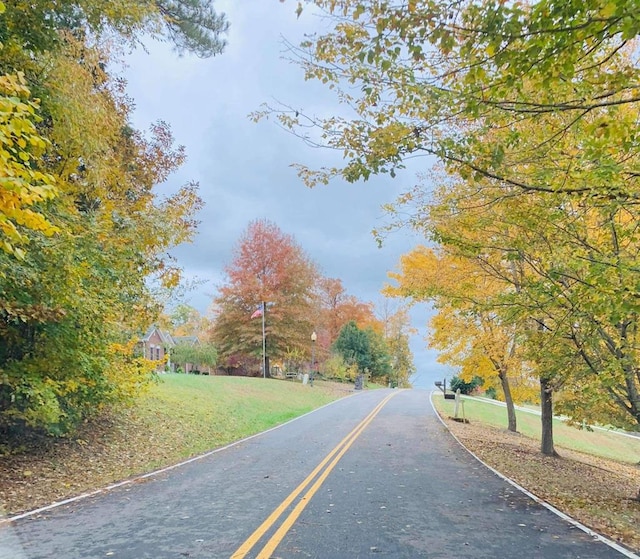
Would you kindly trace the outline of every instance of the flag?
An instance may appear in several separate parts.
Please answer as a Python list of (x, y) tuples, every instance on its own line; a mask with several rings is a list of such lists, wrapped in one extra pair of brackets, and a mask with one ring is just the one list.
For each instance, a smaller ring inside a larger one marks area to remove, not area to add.
[(250, 318), (252, 319), (255, 318), (262, 316), (263, 310), (262, 312), (262, 307), (259, 307), (258, 309), (254, 311)]

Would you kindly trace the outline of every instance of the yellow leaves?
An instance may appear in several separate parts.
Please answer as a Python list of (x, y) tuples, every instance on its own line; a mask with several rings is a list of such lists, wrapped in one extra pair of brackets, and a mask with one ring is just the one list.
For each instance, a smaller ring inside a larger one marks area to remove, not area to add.
[[(0, 75), (0, 94), (9, 97), (16, 97), (24, 99), (28, 99), (30, 96), (30, 91), (26, 84), (25, 76), (21, 71), (16, 74), (10, 74)], [(20, 110), (20, 112), (34, 112), (30, 109), (28, 104), (18, 104), (17, 106)], [(0, 103), (0, 110), (3, 111), (12, 105), (12, 103), (3, 99)]]
[(82, 385), (75, 379), (67, 379), (60, 383), (63, 393), (72, 393), (77, 391)]
[(540, 400), (540, 389), (538, 379), (530, 377), (522, 373), (521, 371), (519, 375), (517, 370), (513, 370), (513, 375), (509, 377), (511, 394), (512, 398), (515, 403), (526, 403), (537, 404)]
[(618, 3), (614, 1), (610, 1), (601, 8), (600, 15), (606, 19), (610, 18), (616, 14), (617, 8)]
[(369, 36), (368, 35), (367, 31), (361, 26), (355, 24), (351, 22), (345, 22), (337, 25), (335, 29), (343, 35), (345, 40), (349, 43), (363, 39)]
[(137, 340), (132, 340), (127, 343), (112, 343), (109, 347), (109, 366), (105, 372), (105, 376), (113, 385), (119, 400), (127, 401), (144, 391), (150, 384), (158, 361), (151, 361), (139, 355), (136, 349)]
[(20, 259), (24, 258), (26, 252), (17, 246), (26, 243), (27, 239), (19, 228), (23, 228), (49, 235), (55, 234), (59, 230), (47, 220), (43, 214), (29, 207), (53, 198), (57, 194), (54, 178), (50, 175), (34, 170), (31, 166), (32, 161), (46, 148), (46, 141), (38, 135), (35, 126), (37, 103), (28, 100), (29, 94), (23, 74), (0, 76), (0, 146), (0, 249)]
[(409, 253), (401, 256), (400, 265), (401, 270), (400, 273), (389, 273), (389, 277), (397, 281), (398, 286), (385, 286), (383, 292), (386, 296), (399, 297), (410, 297), (423, 300), (427, 298), (430, 288), (436, 280), (435, 272), (437, 267), (437, 261), (435, 255), (432, 250), (422, 246), (420, 246)]
[(377, 158), (384, 159), (394, 157), (398, 151), (398, 146), (406, 140), (411, 134), (411, 129), (402, 123), (396, 122), (391, 122), (372, 131), (370, 135), (370, 148), (374, 151)]
[(411, 297), (417, 300), (426, 300), (446, 296), (456, 299), (487, 296), (499, 290), (499, 282), (489, 276), (471, 259), (445, 255), (437, 255), (433, 250), (423, 246), (419, 246), (409, 253), (402, 256), (400, 261), (401, 273), (390, 273), (389, 277), (398, 281), (398, 286), (386, 286), (383, 292), (388, 296), (405, 297)]
[[(148, 382), (155, 364), (136, 357), (134, 346), (109, 343), (147, 326), (157, 308), (148, 277), (163, 274), (164, 285), (175, 286), (179, 280), (179, 270), (162, 265), (162, 259), (170, 260), (165, 249), (191, 237), (197, 223), (192, 216), (201, 204), (195, 186), (188, 186), (167, 200), (160, 199), (154, 190), (184, 159), (183, 149), (175, 148), (166, 124), (156, 124), (148, 138), (132, 127), (128, 119), (129, 101), (124, 97), (123, 86), (105, 72), (111, 57), (93, 40), (70, 35), (59, 37), (55, 49), (43, 49), (29, 63), (29, 75), (33, 75), (46, 105), (47, 122), (42, 125), (44, 137), (39, 134), (39, 102), (32, 98), (23, 75), (0, 75), (0, 252), (13, 254), (14, 258), (3, 257), (4, 266), (0, 273), (5, 295), (0, 308), (7, 316), (0, 338), (19, 348), (20, 359), (13, 358), (11, 351), (0, 357), (0, 368), (17, 370), (12, 388), (18, 402), (21, 393), (32, 392), (27, 411), (17, 410), (34, 425), (56, 428), (62, 423), (69, 426), (101, 405), (132, 396)], [(133, 4), (124, 0), (103, 3), (109, 17)], [(65, 231), (53, 243), (43, 237), (56, 234), (64, 223)], [(67, 314), (64, 318), (37, 306), (47, 305)], [(8, 57), (9, 44), (2, 52), (7, 67), (18, 57)], [(34, 302), (26, 308), (23, 301)]]
[[(387, 296), (408, 297), (416, 301), (428, 301), (433, 303), (438, 312), (430, 321), (429, 346), (439, 351), (438, 361), (460, 368), (460, 375), (469, 380), (476, 375), (488, 380), (497, 378), (499, 374), (518, 375), (522, 371), (523, 361), (515, 341), (516, 330), (513, 324), (503, 322), (492, 306), (495, 297), (507, 287), (507, 283), (488, 273), (477, 259), (443, 252), (439, 254), (426, 247), (418, 247), (401, 258), (401, 273), (388, 274), (399, 283), (396, 287), (387, 286), (384, 291)], [(516, 390), (516, 400), (531, 398), (531, 385), (524, 378), (521, 393)]]
[(160, 280), (163, 286), (167, 288), (174, 288), (178, 286), (180, 282), (181, 276), (181, 271), (179, 268), (167, 267), (163, 270)]
[[(45, 78), (49, 91), (48, 106), (56, 125), (52, 130), (50, 138), (65, 161), (82, 153), (85, 167), (90, 174), (87, 178), (95, 185), (108, 184), (112, 161), (109, 157), (122, 129), (122, 108), (117, 105), (112, 94), (103, 87), (108, 78), (101, 65), (103, 61), (101, 52), (88, 48), (81, 42), (69, 35), (66, 38), (66, 50), (51, 56), (47, 63), (50, 68)], [(57, 170), (63, 177), (76, 171), (75, 167), (71, 169), (61, 168)], [(78, 64), (79, 59), (83, 60), (83, 64)]]

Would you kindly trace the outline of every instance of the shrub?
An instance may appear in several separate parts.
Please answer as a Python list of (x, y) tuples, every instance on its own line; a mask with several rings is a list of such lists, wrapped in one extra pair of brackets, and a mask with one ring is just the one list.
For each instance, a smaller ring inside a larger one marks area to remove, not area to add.
[(496, 399), (497, 399), (497, 391), (495, 387), (490, 387), (485, 391), (485, 395), (487, 398)]
[(461, 394), (470, 394), (483, 383), (482, 379), (476, 376), (469, 383), (463, 380), (457, 376), (453, 376), (451, 380), (450, 385), (451, 390), (455, 392), (460, 389)]

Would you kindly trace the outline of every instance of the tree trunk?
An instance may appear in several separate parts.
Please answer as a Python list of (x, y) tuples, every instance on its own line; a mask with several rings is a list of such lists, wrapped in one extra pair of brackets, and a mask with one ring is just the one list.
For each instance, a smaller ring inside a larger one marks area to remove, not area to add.
[(541, 411), (541, 451), (543, 455), (550, 456), (558, 456), (554, 448), (553, 433), (553, 408), (552, 397), (553, 389), (548, 379), (542, 376), (540, 377)]
[(505, 400), (507, 410), (508, 422), (508, 430), (511, 432), (517, 432), (517, 427), (515, 409), (506, 372), (500, 372), (499, 377)]

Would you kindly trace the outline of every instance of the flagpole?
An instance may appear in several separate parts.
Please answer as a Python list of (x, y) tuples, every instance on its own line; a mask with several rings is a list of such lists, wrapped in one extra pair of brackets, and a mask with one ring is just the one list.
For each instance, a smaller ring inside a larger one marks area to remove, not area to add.
[(264, 301), (262, 301), (262, 342), (263, 364), (263, 378), (266, 378), (266, 343), (265, 326), (265, 322), (266, 306)]

